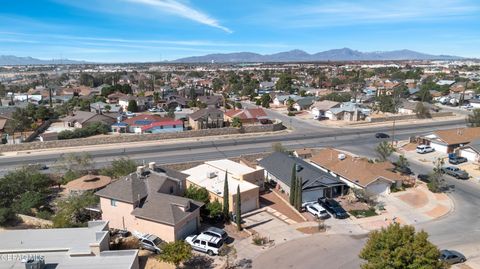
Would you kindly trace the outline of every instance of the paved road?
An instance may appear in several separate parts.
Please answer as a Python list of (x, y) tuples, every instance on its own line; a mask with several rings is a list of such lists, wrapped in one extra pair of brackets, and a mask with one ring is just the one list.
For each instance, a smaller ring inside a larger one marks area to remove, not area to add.
[[(163, 164), (207, 160), (237, 156), (245, 154), (259, 153), (271, 151), (271, 143), (280, 142), (288, 148), (317, 147), (327, 146), (336, 147), (348, 150), (360, 155), (372, 156), (372, 150), (379, 141), (374, 137), (374, 133), (392, 131), (387, 127), (379, 127), (377, 128), (339, 129), (320, 129), (315, 133), (309, 133), (293, 132), (288, 134), (208, 141), (207, 139), (195, 142), (152, 145), (127, 148), (97, 149), (84, 150), (92, 155), (97, 166), (101, 167), (112, 160), (124, 156), (135, 160), (148, 162), (153, 161)], [(48, 153), (36, 153), (13, 156), (0, 156), (0, 174), (19, 166), (30, 163), (43, 163), (54, 166), (56, 161), (62, 156), (62, 152), (52, 152)], [(450, 122), (436, 122), (427, 124), (421, 127), (408, 125), (396, 128), (396, 139), (406, 139), (410, 136), (420, 133), (425, 133), (435, 129), (451, 128), (464, 125), (464, 122), (452, 121)]]
[(305, 238), (289, 241), (289, 242), (278, 246), (269, 251), (262, 254), (253, 261), (253, 269), (273, 268), (277, 269), (308, 268), (315, 268), (334, 269), (338, 268), (347, 269), (359, 269), (361, 261), (357, 256), (365, 242), (365, 237), (361, 238), (345, 235), (331, 235), (317, 234)]

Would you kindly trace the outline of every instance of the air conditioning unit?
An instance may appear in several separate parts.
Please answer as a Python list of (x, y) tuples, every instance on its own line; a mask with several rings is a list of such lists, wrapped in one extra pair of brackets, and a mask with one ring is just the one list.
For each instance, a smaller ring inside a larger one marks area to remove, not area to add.
[(214, 172), (207, 172), (207, 178), (215, 178), (216, 177), (216, 173)]
[(340, 160), (344, 160), (346, 157), (346, 155), (344, 154), (338, 154), (338, 159)]

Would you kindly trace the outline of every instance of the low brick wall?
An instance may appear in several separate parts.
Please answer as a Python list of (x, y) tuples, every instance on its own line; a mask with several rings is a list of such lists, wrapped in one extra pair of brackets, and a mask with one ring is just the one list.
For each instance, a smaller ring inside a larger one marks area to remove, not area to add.
[(0, 145), (0, 152), (24, 151), (29, 150), (82, 146), (132, 142), (160, 140), (182, 138), (204, 137), (211, 136), (226, 135), (248, 133), (270, 132), (277, 131), (284, 129), (282, 122), (278, 122), (273, 124), (245, 126), (240, 128), (228, 128), (208, 129), (193, 131), (187, 131), (174, 133), (125, 135), (110, 135), (101, 137), (63, 140), (25, 143), (19, 144), (12, 144)]
[[(367, 117), (366, 121), (374, 123), (375, 122), (384, 122), (396, 120), (403, 120), (414, 119), (418, 119), (418, 117), (414, 114), (411, 114), (407, 115), (402, 115), (387, 117), (375, 117), (373, 118)], [(431, 113), (431, 117), (433, 118), (440, 117), (454, 116), (455, 115), (451, 112), (439, 112), (435, 113)]]
[(49, 220), (46, 220), (31, 216), (21, 214), (17, 214), (17, 217), (21, 219), (23, 223), (43, 228), (53, 227), (53, 222)]

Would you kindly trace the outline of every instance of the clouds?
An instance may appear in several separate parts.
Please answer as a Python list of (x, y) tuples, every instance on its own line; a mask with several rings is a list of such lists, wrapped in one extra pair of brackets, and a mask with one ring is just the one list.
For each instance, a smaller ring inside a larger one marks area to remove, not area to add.
[(197, 22), (203, 24), (220, 29), (228, 33), (234, 32), (228, 28), (221, 25), (217, 20), (202, 12), (176, 0), (123, 0), (123, 1), (147, 6), (153, 8), (157, 9), (160, 11), (171, 13)]
[(479, 4), (473, 1), (461, 0), (447, 0), (443, 1), (423, 0), (399, 0), (383, 1), (361, 0), (343, 0), (331, 1), (315, 1), (304, 4), (286, 5), (271, 8), (267, 11), (278, 16), (265, 16), (265, 14), (261, 14), (257, 16), (257, 20), (269, 22), (264, 18), (278, 18), (269, 21), (272, 24), (287, 21), (284, 25), (291, 28), (312, 28), (316, 27), (320, 28), (336, 26), (343, 26), (363, 24), (398, 23), (407, 22), (417, 22), (449, 20), (477, 16), (480, 9)]

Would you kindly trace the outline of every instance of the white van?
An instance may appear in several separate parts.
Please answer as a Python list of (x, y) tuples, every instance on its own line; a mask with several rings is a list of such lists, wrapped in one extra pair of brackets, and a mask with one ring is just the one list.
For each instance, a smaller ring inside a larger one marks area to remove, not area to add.
[(420, 145), (416, 147), (416, 152), (420, 154), (422, 154), (429, 153), (434, 151), (434, 149), (428, 145)]
[(197, 235), (193, 235), (189, 236), (185, 239), (186, 242), (192, 246), (192, 248), (198, 251), (206, 253), (211, 256), (220, 254), (219, 253), (219, 249), (223, 246), (223, 241), (221, 238), (215, 237), (205, 234), (201, 234)]

